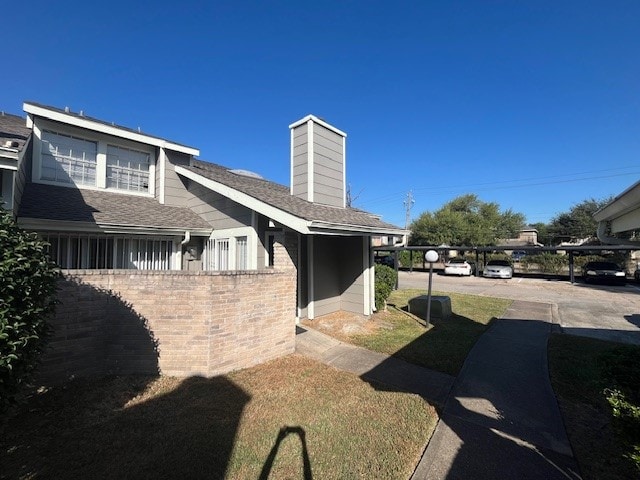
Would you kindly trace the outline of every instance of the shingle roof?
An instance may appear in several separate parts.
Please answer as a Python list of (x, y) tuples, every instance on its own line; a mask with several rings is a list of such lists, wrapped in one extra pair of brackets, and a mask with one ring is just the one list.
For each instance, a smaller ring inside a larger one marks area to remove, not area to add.
[(29, 183), (25, 186), (18, 217), (23, 218), (94, 223), (100, 225), (108, 225), (179, 229), (183, 230), (196, 229), (211, 229), (210, 225), (205, 220), (189, 209), (185, 208), (162, 205), (152, 198), (101, 191)]
[(379, 217), (358, 209), (333, 207), (317, 204), (291, 195), (289, 188), (267, 180), (235, 174), (226, 167), (203, 161), (193, 160), (189, 167), (183, 167), (190, 171), (208, 179), (218, 182), (252, 197), (264, 203), (307, 221), (316, 221), (351, 226), (368, 227), (372, 229), (390, 229), (401, 230), (396, 226), (382, 221)]
[(8, 114), (4, 112), (0, 112), (0, 147), (4, 146), (6, 141), (12, 141), (17, 142), (18, 146), (12, 147), (21, 150), (29, 136), (31, 132), (31, 129), (26, 127), (26, 119), (16, 115)]

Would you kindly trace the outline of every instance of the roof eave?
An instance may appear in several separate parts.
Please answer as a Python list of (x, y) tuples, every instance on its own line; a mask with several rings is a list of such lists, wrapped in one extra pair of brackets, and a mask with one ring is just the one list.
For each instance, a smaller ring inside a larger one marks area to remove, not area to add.
[(200, 154), (199, 149), (178, 144), (172, 142), (167, 140), (140, 133), (133, 132), (116, 126), (107, 125), (89, 118), (82, 118), (70, 113), (64, 113), (27, 102), (23, 103), (23, 110), (27, 113), (36, 116), (78, 127), (134, 141), (145, 144), (195, 156)]
[(640, 181), (634, 184), (617, 196), (609, 203), (594, 213), (593, 217), (597, 221), (608, 221), (621, 216), (635, 209), (640, 208)]
[(23, 228), (29, 230), (42, 230), (72, 232), (118, 233), (127, 234), (144, 234), (167, 235), (171, 236), (178, 235), (183, 235), (185, 231), (189, 231), (191, 235), (210, 235), (213, 228), (195, 228), (187, 226), (167, 227), (110, 223), (89, 222), (56, 220), (26, 217), (18, 217), (18, 224)]

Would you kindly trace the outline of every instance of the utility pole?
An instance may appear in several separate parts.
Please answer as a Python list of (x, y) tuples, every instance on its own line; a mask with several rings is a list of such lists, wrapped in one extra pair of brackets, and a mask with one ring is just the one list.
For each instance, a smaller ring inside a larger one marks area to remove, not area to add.
[(411, 189), (407, 194), (406, 200), (403, 203), (405, 207), (406, 216), (405, 219), (405, 230), (408, 230), (409, 225), (411, 218), (411, 209), (414, 204), (415, 204), (415, 199), (414, 201), (413, 197)]

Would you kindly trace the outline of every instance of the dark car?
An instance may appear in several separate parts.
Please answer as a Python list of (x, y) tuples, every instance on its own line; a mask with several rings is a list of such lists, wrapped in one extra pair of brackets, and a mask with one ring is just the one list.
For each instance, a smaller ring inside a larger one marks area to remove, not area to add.
[(394, 257), (391, 255), (382, 255), (380, 256), (376, 256), (374, 259), (375, 263), (388, 266), (392, 268), (395, 268), (395, 264)]
[(519, 250), (521, 251), (513, 251), (511, 255), (512, 260), (515, 262), (520, 262), (526, 255), (526, 253), (527, 252)]
[(583, 278), (585, 283), (596, 282), (622, 284), (626, 283), (626, 272), (617, 264), (613, 262), (603, 261), (593, 261), (585, 264), (583, 268)]

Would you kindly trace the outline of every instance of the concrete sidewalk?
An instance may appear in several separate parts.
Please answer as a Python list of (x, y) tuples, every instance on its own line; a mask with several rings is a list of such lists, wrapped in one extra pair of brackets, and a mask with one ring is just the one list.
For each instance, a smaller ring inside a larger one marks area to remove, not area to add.
[(296, 326), (296, 352), (341, 370), (353, 373), (368, 381), (375, 382), (379, 388), (400, 390), (418, 394), (429, 401), (440, 406), (444, 405), (455, 379), (454, 377), (405, 362), (399, 359), (344, 343), (306, 326)]
[(496, 321), (474, 346), (456, 380), (435, 432), (413, 477), (414, 480), (431, 479), (574, 479), (580, 478), (550, 381), (547, 364), (547, 339), (553, 327), (552, 305), (548, 304), (519, 301), (515, 301), (502, 319)]

